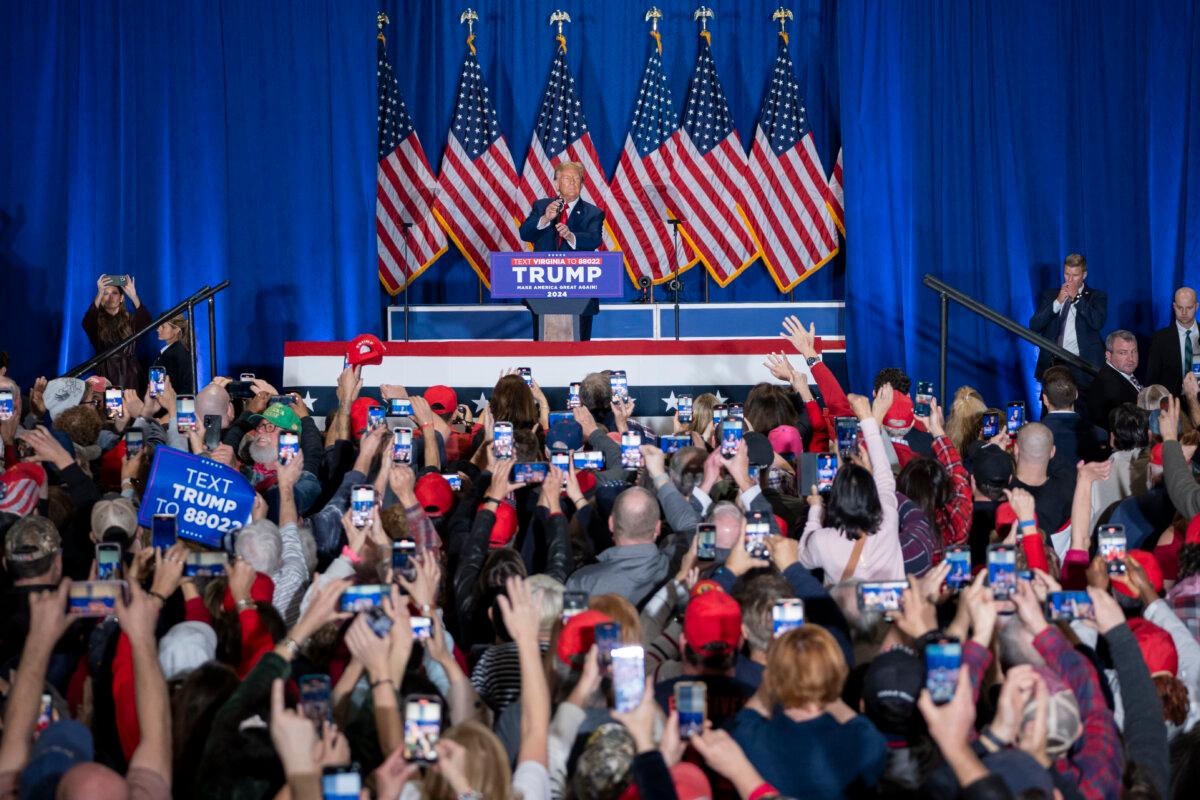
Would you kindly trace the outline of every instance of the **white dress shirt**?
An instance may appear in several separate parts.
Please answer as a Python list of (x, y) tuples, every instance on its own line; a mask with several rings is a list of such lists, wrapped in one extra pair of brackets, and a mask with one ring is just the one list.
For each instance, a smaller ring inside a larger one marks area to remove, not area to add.
[[(568, 232), (563, 238), (565, 244), (570, 245), (571, 249), (575, 249), (576, 237), (573, 232)], [(567, 203), (564, 210), (568, 220), (579, 200), (578, 196), (575, 200)], [(553, 222), (546, 222), (539, 218), (538, 227), (540, 231), (557, 224), (557, 219)]]
[[(1062, 345), (1064, 349), (1075, 355), (1080, 355), (1079, 347), (1075, 321), (1076, 321), (1076, 303), (1072, 302), (1068, 311)], [(1062, 303), (1055, 300), (1053, 304), (1053, 310), (1056, 315), (1061, 313)]]
[[(1190, 327), (1185, 329), (1176, 321), (1176, 326), (1179, 343), (1180, 360), (1182, 364), (1185, 353), (1186, 343), (1186, 338), (1190, 336), (1192, 341), (1192, 345), (1193, 359), (1200, 355), (1200, 333), (1194, 320)], [(1183, 368), (1184, 375), (1191, 370), (1192, 365), (1184, 363)]]

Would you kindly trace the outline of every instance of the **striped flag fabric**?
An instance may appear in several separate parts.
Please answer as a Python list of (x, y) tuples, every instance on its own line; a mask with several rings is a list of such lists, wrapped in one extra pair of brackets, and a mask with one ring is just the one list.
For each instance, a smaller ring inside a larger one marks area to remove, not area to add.
[(758, 247), (751, 234), (743, 212), (746, 205), (748, 162), (726, 100), (711, 51), (711, 34), (706, 31), (701, 34), (700, 47), (690, 82), (677, 143), (676, 167), (680, 194), (680, 211), (686, 217), (685, 231), (709, 273), (720, 286), (725, 287), (758, 256)]
[(769, 87), (760, 116), (750, 154), (750, 187), (748, 215), (765, 263), (780, 292), (789, 291), (838, 253), (837, 230), (827, 204), (831, 192), (816, 150), (785, 37), (781, 35)]
[(392, 295), (399, 293), (409, 282), (436, 261), (448, 248), (446, 236), (432, 213), (437, 184), (401, 95), (386, 54), (384, 39), (379, 35), (377, 44), (378, 114), (377, 120), (378, 148), (376, 222), (378, 273), (385, 288)]
[(829, 180), (830, 194), (828, 205), (834, 221), (844, 237), (845, 233), (844, 216), (844, 195), (842, 177), (843, 168), (842, 163), (842, 148), (839, 149), (834, 168)]
[(470, 44), (463, 61), (455, 110), (442, 161), (439, 182), (440, 191), (435, 202), (434, 213), (484, 284), (490, 287), (489, 255), (492, 251), (509, 252), (524, 249), (514, 218), (519, 214), (517, 176), (512, 157), (499, 128), (497, 115), (473, 48)]
[(615, 206), (609, 209), (609, 221), (624, 254), (627, 271), (636, 284), (639, 277), (646, 276), (655, 284), (668, 280), (674, 269), (682, 273), (697, 261), (691, 246), (681, 238), (676, 246), (668, 219), (676, 214), (668, 205), (678, 206), (675, 173), (677, 124), (659, 47), (655, 44), (650, 51), (642, 76), (631, 127), (611, 184)]
[[(536, 200), (557, 195), (553, 182), (555, 165), (572, 160), (581, 163), (585, 169), (581, 197), (608, 213), (612, 204), (607, 182), (592, 140), (573, 78), (568, 68), (565, 40), (559, 37), (557, 50), (551, 65), (539, 108), (537, 119), (522, 172), (520, 184), (520, 219), (526, 218)], [(618, 249), (606, 224), (602, 249), (614, 250)]]

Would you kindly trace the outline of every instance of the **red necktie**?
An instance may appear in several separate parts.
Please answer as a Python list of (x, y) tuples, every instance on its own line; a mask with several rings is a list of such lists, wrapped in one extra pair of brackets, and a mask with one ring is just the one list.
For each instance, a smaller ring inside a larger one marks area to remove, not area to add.
[[(559, 223), (565, 225), (568, 219), (566, 203), (564, 201), (560, 214)], [(564, 240), (560, 233), (557, 238), (557, 247), (561, 248)]]

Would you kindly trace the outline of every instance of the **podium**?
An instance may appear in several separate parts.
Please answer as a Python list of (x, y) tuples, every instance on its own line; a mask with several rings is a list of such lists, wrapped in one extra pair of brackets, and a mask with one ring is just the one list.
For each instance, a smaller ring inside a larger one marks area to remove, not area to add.
[(498, 299), (520, 299), (534, 316), (534, 338), (543, 341), (582, 341), (590, 338), (591, 317), (599, 311), (598, 298), (622, 297), (623, 260), (620, 252), (529, 252), (491, 253), (490, 260), (492, 297)]

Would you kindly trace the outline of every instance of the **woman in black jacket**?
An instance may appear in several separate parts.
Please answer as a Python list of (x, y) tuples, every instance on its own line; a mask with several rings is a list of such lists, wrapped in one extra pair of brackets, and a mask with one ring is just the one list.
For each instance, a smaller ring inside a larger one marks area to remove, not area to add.
[(195, 391), (192, 359), (192, 355), (186, 346), (189, 323), (185, 315), (178, 315), (159, 325), (157, 329), (159, 340), (166, 343), (152, 366), (165, 368), (173, 389), (177, 395), (193, 395)]

